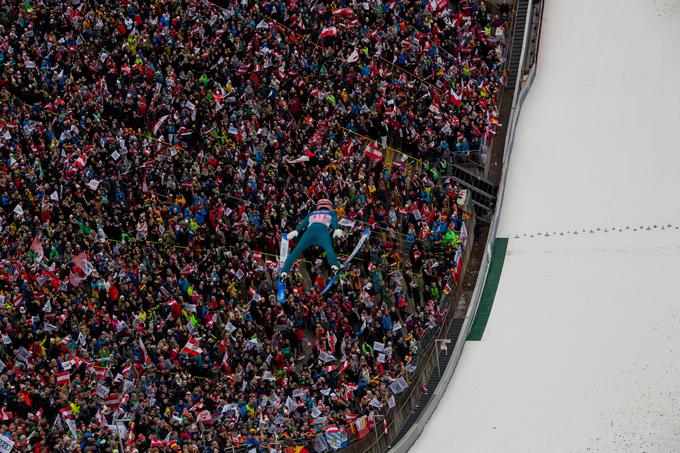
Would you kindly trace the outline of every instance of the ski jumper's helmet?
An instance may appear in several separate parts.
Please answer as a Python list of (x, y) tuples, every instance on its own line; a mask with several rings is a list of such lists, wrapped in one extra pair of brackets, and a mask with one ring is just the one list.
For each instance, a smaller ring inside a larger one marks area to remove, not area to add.
[(316, 204), (316, 208), (319, 210), (332, 210), (332, 202), (328, 199), (323, 198), (325, 199), (319, 199)]

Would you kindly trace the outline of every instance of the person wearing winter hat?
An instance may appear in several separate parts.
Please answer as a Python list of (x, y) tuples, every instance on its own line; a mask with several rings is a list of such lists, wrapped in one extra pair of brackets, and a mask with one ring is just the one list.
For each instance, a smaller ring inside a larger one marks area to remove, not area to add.
[(286, 278), (292, 266), (303, 251), (313, 245), (319, 245), (326, 253), (328, 262), (331, 266), (334, 273), (338, 271), (340, 267), (337, 257), (332, 245), (331, 238), (331, 231), (334, 238), (341, 238), (344, 234), (338, 227), (338, 217), (336, 212), (332, 208), (332, 202), (328, 199), (322, 198), (316, 202), (316, 209), (307, 215), (298, 225), (296, 229), (288, 234), (288, 240), (292, 239), (304, 232), (299, 242), (287, 258), (282, 269), (281, 277)]

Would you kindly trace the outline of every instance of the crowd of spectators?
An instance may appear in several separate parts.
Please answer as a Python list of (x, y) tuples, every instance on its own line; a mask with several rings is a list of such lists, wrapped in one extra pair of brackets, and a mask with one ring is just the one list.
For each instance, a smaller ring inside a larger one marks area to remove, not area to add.
[[(491, 15), (484, 4), (471, 1), (225, 0), (216, 4), (195, 0), (10, 0), (0, 7), (0, 433), (14, 441), (15, 450), (41, 452), (175, 450), (218, 453), (233, 446), (266, 451), (313, 443), (318, 451), (333, 447), (319, 437), (329, 425), (352, 431), (357, 418), (393, 408), (404, 375), (416, 368), (420, 338), (442, 320), (436, 301), (452, 288), (444, 282), (466, 237), (460, 189), (442, 174), (448, 155), (474, 153), (495, 133), (508, 15)], [(347, 235), (334, 243), (340, 257), (350, 252), (364, 228), (373, 232), (342, 281), (321, 297), (329, 270), (318, 250), (311, 250), (294, 270), (285, 304), (276, 301), (277, 256), (282, 232), (292, 230), (321, 197), (332, 199)]]

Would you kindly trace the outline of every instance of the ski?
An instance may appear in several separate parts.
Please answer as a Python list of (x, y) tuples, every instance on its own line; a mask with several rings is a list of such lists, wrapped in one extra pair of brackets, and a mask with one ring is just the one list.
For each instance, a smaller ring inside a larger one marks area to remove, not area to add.
[(370, 235), (370, 229), (366, 228), (363, 232), (361, 237), (359, 241), (351, 253), (335, 274), (329, 281), (326, 286), (319, 295), (324, 295), (334, 284), (343, 271), (347, 268), (349, 263), (359, 251)]
[[(289, 250), (289, 242), (287, 233), (284, 232), (282, 235), (282, 239), (280, 245), (280, 250), (278, 268), (278, 273), (280, 274), (282, 268), (288, 256)], [(280, 303), (285, 303), (286, 297), (286, 286), (285, 281), (281, 280), (280, 275), (277, 278), (277, 301)]]

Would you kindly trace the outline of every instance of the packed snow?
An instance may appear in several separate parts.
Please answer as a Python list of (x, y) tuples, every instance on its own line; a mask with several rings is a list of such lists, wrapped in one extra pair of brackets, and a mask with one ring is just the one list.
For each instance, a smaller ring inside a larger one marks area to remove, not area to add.
[(482, 342), (468, 342), (446, 393), (412, 452), (667, 452), (680, 451), (680, 202), (680, 146), (677, 133), (680, 119), (680, 2), (669, 0), (546, 0), (537, 77), (520, 115), (499, 232), (510, 241), (495, 303)]

